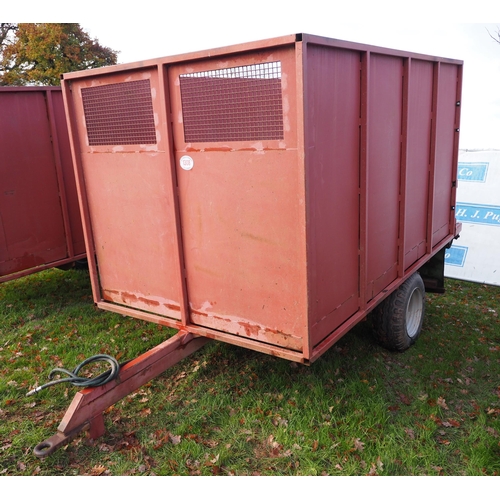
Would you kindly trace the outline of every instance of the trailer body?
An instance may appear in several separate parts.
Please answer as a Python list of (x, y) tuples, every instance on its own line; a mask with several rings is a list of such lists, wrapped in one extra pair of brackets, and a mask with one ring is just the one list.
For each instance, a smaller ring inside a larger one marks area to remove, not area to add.
[(0, 87), (0, 283), (51, 267), (66, 266), (85, 257), (85, 245), (75, 182), (65, 111), (60, 87)]
[(430, 287), (433, 268), (442, 286), (443, 251), (458, 235), (455, 213), (462, 62), (459, 61), (301, 34), (135, 63), (65, 74), (62, 83), (95, 303), (103, 309), (176, 328), (194, 335), (220, 340), (302, 363), (312, 362), (416, 272), (421, 271)]

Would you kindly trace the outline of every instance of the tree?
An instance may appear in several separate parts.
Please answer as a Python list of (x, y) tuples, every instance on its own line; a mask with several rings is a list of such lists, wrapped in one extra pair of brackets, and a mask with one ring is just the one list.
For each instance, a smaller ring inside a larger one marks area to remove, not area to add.
[(82, 29), (78, 23), (0, 23), (0, 85), (59, 85), (61, 73), (116, 64), (118, 52), (100, 45), (97, 39), (93, 39)]

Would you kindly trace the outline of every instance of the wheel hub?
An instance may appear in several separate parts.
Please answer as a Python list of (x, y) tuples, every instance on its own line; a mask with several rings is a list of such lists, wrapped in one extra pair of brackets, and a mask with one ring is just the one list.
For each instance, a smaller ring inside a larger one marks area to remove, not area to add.
[(419, 288), (415, 288), (412, 293), (408, 302), (406, 314), (406, 324), (407, 332), (408, 336), (412, 338), (418, 333), (421, 320), (422, 316), (423, 306), (423, 296), (421, 291)]

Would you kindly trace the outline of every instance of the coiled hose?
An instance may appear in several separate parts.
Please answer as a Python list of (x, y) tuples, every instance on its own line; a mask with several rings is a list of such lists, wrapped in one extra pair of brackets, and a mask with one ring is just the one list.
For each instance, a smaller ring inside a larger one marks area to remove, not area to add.
[[(35, 388), (28, 392), (27, 397), (37, 393), (46, 388), (61, 383), (69, 383), (78, 387), (95, 387), (103, 385), (117, 377), (120, 369), (120, 366), (117, 360), (111, 356), (104, 354), (98, 354), (88, 358), (81, 363), (72, 371), (67, 370), (63, 368), (55, 368), (50, 373), (48, 378), (52, 381)], [(111, 365), (111, 368), (105, 372), (97, 376), (90, 378), (78, 376), (79, 371), (85, 366), (96, 362), (106, 362)], [(55, 374), (62, 373), (69, 377), (52, 380)]]

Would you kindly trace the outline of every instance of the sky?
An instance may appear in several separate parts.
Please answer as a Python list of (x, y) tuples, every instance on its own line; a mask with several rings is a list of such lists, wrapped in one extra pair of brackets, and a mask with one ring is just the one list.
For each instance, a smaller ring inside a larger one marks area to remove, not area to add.
[(204, 0), (146, 0), (126, 3), (113, 0), (88, 0), (73, 7), (66, 1), (56, 0), (48, 5), (25, 0), (17, 14), (15, 8), (7, 7), (6, 18), (9, 13), (11, 22), (79, 22), (86, 31), (103, 45), (119, 51), (118, 63), (126, 63), (243, 43), (297, 33), (306, 33), (373, 45), (456, 59), (464, 61), (460, 139), (460, 149), (500, 149), (500, 45), (490, 37), (500, 31), (500, 3), (489, 0), (421, 0), (417, 2), (405, 2), (389, 0), (341, 0), (248, 0)]

